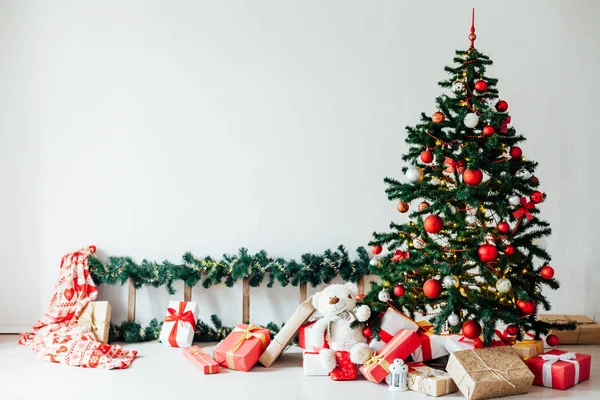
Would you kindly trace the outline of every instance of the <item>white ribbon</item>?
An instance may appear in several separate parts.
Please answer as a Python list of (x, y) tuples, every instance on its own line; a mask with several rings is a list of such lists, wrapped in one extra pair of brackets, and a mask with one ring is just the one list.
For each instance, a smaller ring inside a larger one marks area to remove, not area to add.
[(547, 354), (541, 355), (542, 359), (546, 361), (543, 365), (542, 374), (543, 386), (548, 387), (552, 387), (552, 365), (558, 361), (563, 361), (572, 363), (575, 367), (575, 379), (574, 383), (575, 385), (579, 383), (580, 367), (579, 362), (575, 360), (577, 355), (573, 352), (568, 352), (559, 355), (551, 354)]

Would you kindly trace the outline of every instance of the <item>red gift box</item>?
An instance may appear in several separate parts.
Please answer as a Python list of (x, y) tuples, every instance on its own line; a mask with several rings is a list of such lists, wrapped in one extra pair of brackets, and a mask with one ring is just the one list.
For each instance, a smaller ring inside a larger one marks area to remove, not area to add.
[(567, 389), (579, 383), (589, 379), (591, 366), (591, 356), (589, 355), (563, 351), (561, 350), (551, 350), (541, 355), (527, 359), (526, 363), (535, 376), (533, 384), (563, 390)]
[(214, 359), (222, 366), (231, 369), (248, 372), (254, 366), (270, 342), (270, 333), (267, 329), (251, 324), (240, 324), (222, 341), (218, 344), (214, 350)]
[(198, 347), (193, 345), (192, 347), (184, 348), (184, 356), (200, 369), (202, 370), (204, 374), (214, 374), (219, 372), (219, 364), (207, 354)]
[(316, 346), (313, 342), (312, 333), (312, 329), (314, 326), (318, 319), (302, 324), (298, 330), (298, 346), (308, 351), (319, 351), (324, 348), (329, 348), (329, 346), (326, 338), (327, 336), (327, 331), (325, 331), (324, 336), (323, 346)]
[(361, 366), (360, 370), (364, 377), (370, 381), (378, 383), (385, 379), (389, 372), (389, 368), (394, 359), (400, 358), (405, 359), (421, 345), (421, 340), (417, 334), (413, 331), (402, 329), (379, 351), (373, 353), (370, 359)]

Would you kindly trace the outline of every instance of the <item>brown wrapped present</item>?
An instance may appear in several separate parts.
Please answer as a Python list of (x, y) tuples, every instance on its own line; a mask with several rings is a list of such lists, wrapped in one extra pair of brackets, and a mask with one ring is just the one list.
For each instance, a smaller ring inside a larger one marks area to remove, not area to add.
[(515, 351), (524, 360), (529, 358), (534, 357), (544, 352), (544, 346), (542, 340), (525, 340), (515, 344), (512, 346)]
[(533, 382), (534, 376), (518, 354), (509, 346), (503, 346), (473, 350), (456, 351), (451, 354), (446, 369), (464, 396), (469, 400), (473, 400), (493, 398), (527, 393)]
[(584, 315), (567, 315), (541, 314), (537, 316), (539, 320), (547, 322), (560, 322), (564, 323), (571, 322), (575, 322), (577, 326), (575, 330), (571, 331), (552, 331), (559, 339), (561, 345), (574, 344), (578, 344), (595, 345), (600, 344), (600, 324)]
[(107, 344), (109, 337), (110, 322), (111, 316), (111, 305), (106, 301), (90, 301), (82, 311), (78, 319), (78, 328), (84, 331), (92, 332), (97, 341)]

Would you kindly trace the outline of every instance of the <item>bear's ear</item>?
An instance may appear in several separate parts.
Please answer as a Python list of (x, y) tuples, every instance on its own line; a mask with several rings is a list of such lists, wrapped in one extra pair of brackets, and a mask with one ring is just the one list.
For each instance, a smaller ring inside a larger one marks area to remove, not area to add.
[(314, 308), (318, 310), (319, 300), (322, 293), (323, 292), (318, 292), (314, 294), (313, 293), (312, 300), (312, 304)]
[(356, 298), (357, 297), (359, 293), (357, 284), (349, 282), (344, 285), (345, 290), (349, 292), (352, 296), (354, 298)]

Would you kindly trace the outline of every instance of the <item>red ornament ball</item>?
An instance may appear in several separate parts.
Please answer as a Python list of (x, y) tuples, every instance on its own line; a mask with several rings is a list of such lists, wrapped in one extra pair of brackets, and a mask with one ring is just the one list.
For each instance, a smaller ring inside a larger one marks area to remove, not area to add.
[(544, 266), (540, 271), (540, 274), (542, 278), (547, 280), (553, 278), (555, 273), (553, 268), (551, 266), (547, 265), (548, 266)]
[(494, 134), (495, 132), (494, 126), (488, 125), (483, 128), (482, 132), (484, 136), (490, 136)]
[(520, 147), (514, 146), (513, 148), (512, 146), (509, 153), (512, 158), (518, 158), (522, 157), (522, 150)]
[(397, 208), (400, 213), (406, 213), (409, 209), (409, 204), (405, 202), (399, 202)]
[(498, 112), (506, 112), (508, 109), (508, 103), (506, 102), (507, 101), (501, 100), (497, 102), (495, 107)]
[(462, 332), (465, 337), (469, 339), (474, 339), (478, 338), (481, 334), (482, 329), (480, 324), (477, 321), (473, 320), (468, 320), (463, 324), (462, 328)]
[(90, 244), (89, 249), (92, 253), (96, 253), (97, 249), (95, 245), (91, 245)]
[(427, 232), (433, 234), (439, 233), (442, 229), (444, 224), (442, 218), (436, 215), (429, 215), (424, 221), (424, 227)]
[(522, 300), (518, 299), (516, 304), (522, 314), (529, 315), (534, 313), (537, 307), (535, 301), (531, 300), (525, 301), (526, 300)]
[(371, 246), (371, 250), (372, 254), (377, 255), (381, 253), (383, 249), (381, 245), (373, 245), (375, 246)]
[(474, 89), (479, 92), (483, 92), (487, 91), (488, 87), (487, 83), (486, 82), (482, 80), (478, 80), (474, 85)]
[(428, 150), (426, 150), (422, 152), (420, 156), (422, 162), (427, 164), (432, 162), (434, 157), (432, 152)]
[(484, 244), (479, 247), (478, 252), (479, 257), (482, 262), (490, 262), (496, 259), (496, 258), (498, 254), (496, 247), (490, 244)]
[(405, 292), (405, 288), (401, 285), (399, 284), (395, 286), (393, 290), (394, 295), (399, 297), (403, 296)]
[(532, 176), (531, 179), (531, 181), (535, 183), (535, 184), (539, 184), (539, 180), (536, 176)]
[(475, 186), (479, 184), (483, 179), (483, 174), (481, 170), (479, 169), (466, 169), (463, 174), (463, 182), (468, 185), (471, 186)]
[(438, 112), (433, 113), (432, 117), (432, 121), (437, 124), (442, 124), (440, 123), (444, 122), (445, 118), (444, 114), (442, 112), (436, 111)]
[(558, 337), (554, 334), (551, 334), (546, 337), (546, 342), (549, 346), (554, 347), (558, 346), (560, 341)]
[(360, 294), (356, 297), (357, 302), (358, 301), (362, 301), (362, 299), (366, 296), (364, 295), (366, 294), (362, 293)]
[(371, 329), (369, 327), (365, 327), (362, 332), (364, 337), (368, 339), (372, 338), (373, 334)]
[(426, 281), (423, 286), (423, 289), (425, 296), (431, 299), (435, 299), (435, 298), (439, 297), (442, 291), (442, 285), (439, 280), (433, 278)]
[(508, 245), (504, 250), (505, 255), (509, 255), (507, 256), (513, 255), (515, 251), (515, 247), (511, 245)]
[(510, 226), (507, 222), (503, 221), (497, 225), (497, 227), (498, 231), (502, 233), (508, 233), (510, 230)]
[(512, 324), (507, 326), (506, 331), (508, 335), (514, 336), (518, 334), (519, 329), (517, 325)]
[(544, 196), (542, 192), (538, 191), (534, 191), (530, 196), (530, 200), (534, 203), (539, 203), (543, 202), (544, 198)]

